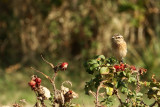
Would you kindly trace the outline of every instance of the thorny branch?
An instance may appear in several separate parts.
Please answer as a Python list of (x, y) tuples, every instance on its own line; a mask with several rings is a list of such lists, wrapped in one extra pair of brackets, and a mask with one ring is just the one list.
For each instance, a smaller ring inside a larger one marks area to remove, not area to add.
[(91, 93), (96, 99), (96, 94), (90, 90), (89, 93)]
[(43, 60), (44, 61), (51, 66), (51, 68), (55, 69), (53, 68), (55, 68), (53, 64), (49, 62), (45, 59), (44, 58), (42, 55), (41, 56)]
[(98, 99), (99, 95), (99, 91), (101, 87), (101, 84), (100, 84), (97, 89), (96, 94), (96, 98), (95, 107), (98, 107), (99, 105), (99, 100)]
[(120, 103), (120, 106), (124, 105), (123, 104), (123, 103), (118, 93), (118, 89), (117, 91), (115, 88), (114, 93), (117, 97)]
[[(39, 80), (41, 83), (41, 79), (36, 77), (34, 78), (36, 79), (32, 78), (32, 79), (29, 83), (29, 84), (33, 90), (37, 92), (36, 94), (37, 98), (40, 102), (40, 103), (37, 102), (35, 105), (36, 107), (40, 107), (36, 104), (41, 104), (42, 107), (46, 107), (44, 101), (45, 100), (51, 98), (50, 100), (52, 104), (52, 107), (66, 107), (66, 104), (69, 105), (73, 104), (71, 102), (71, 101), (73, 98), (77, 98), (78, 96), (78, 94), (68, 88), (63, 86), (64, 83), (69, 83), (72, 87), (72, 83), (69, 81), (64, 81), (61, 86), (61, 90), (57, 89), (56, 86), (55, 82), (57, 74), (58, 74), (58, 71), (63, 70), (63, 71), (67, 69), (68, 63), (66, 62), (60, 63), (55, 66), (51, 63), (45, 59), (44, 58), (41, 54), (41, 56), (43, 60), (44, 61), (51, 66), (52, 69), (53, 67), (54, 72), (52, 73), (54, 73), (52, 77), (50, 77), (42, 72), (38, 70), (33, 67), (30, 68), (32, 69), (36, 72), (40, 73), (41, 74), (50, 81), (53, 87), (53, 94), (54, 96), (53, 101), (50, 95), (49, 96), (50, 92), (50, 91), (48, 90), (46, 91), (45, 87), (41, 87), (44, 88), (44, 89), (40, 90), (37, 89), (40, 88)], [(47, 94), (43, 97), (44, 96), (40, 97), (41, 93), (43, 96), (45, 93), (45, 90)], [(49, 91), (49, 93), (47, 93), (47, 92), (48, 91)], [(38, 96), (37, 94), (38, 92)]]
[(42, 74), (45, 78), (49, 79), (51, 83), (53, 82), (51, 78), (42, 72), (32, 67), (29, 67), (32, 69), (37, 72)]
[(52, 80), (54, 82), (52, 82), (54, 94), (55, 95), (55, 99), (56, 99), (57, 93), (57, 91), (55, 83), (55, 79), (57, 75), (57, 72), (55, 72), (53, 77)]
[(125, 101), (125, 103), (128, 103), (129, 101), (128, 95)]
[(99, 98), (98, 100), (99, 96), (99, 91), (102, 86), (102, 85), (105, 81), (106, 80), (102, 81), (101, 80), (100, 84), (97, 89), (96, 94), (94, 93), (91, 95), (95, 96), (96, 100), (95, 105), (95, 107), (99, 107)]
[(138, 71), (136, 77), (137, 81), (137, 85), (136, 92), (137, 94), (140, 90), (140, 86), (139, 79), (139, 75), (140, 75)]
[[(52, 79), (48, 76), (42, 72), (32, 67), (30, 68), (34, 70), (39, 73), (40, 73), (48, 79), (49, 79), (53, 87), (53, 90), (55, 98), (56, 100), (57, 92), (56, 86), (55, 83), (55, 79), (57, 75), (57, 71), (54, 72), (54, 75)], [(41, 56), (43, 60), (44, 61), (52, 67), (50, 68), (54, 68), (52, 69), (56, 70), (54, 69), (55, 67), (53, 64), (49, 62), (45, 59), (44, 58), (42, 55)]]
[[(56, 97), (56, 90), (55, 79), (57, 75), (57, 72), (54, 72), (54, 75), (52, 79), (52, 82), (51, 82), (53, 86), (53, 90)], [(55, 66), (53, 64), (48, 61), (41, 55), (41, 56), (43, 60), (44, 61), (52, 67), (50, 68), (53, 68), (54, 70)]]

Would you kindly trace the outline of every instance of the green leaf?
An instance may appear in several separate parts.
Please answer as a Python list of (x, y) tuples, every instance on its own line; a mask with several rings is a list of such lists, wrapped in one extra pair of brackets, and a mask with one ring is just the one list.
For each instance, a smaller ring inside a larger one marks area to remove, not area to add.
[(160, 89), (156, 87), (152, 87), (152, 90), (155, 91), (160, 90)]
[(100, 74), (104, 75), (109, 73), (109, 68), (107, 67), (102, 67), (100, 70)]
[(121, 86), (122, 86), (121, 81), (118, 81), (116, 85), (115, 85), (117, 89)]
[(126, 72), (124, 71), (123, 70), (123, 75), (126, 76)]
[(106, 58), (106, 62), (110, 64), (115, 64), (117, 61), (115, 58), (111, 57), (107, 59)]
[(97, 60), (105, 60), (105, 56), (103, 55), (100, 55), (96, 56)]
[(97, 63), (97, 60), (93, 59), (92, 59), (88, 61), (88, 64), (93, 64)]
[(132, 77), (129, 77), (128, 81), (129, 83), (134, 82), (138, 81), (137, 80), (135, 77), (131, 76)]
[(100, 66), (98, 65), (100, 64), (95, 63), (97, 64), (93, 64), (91, 67), (94, 69)]
[(126, 87), (122, 87), (121, 92), (124, 94), (128, 92), (128, 89)]
[(137, 97), (142, 97), (143, 95), (143, 93), (139, 92), (137, 93)]
[(160, 91), (159, 92), (158, 90), (157, 95), (160, 96)]

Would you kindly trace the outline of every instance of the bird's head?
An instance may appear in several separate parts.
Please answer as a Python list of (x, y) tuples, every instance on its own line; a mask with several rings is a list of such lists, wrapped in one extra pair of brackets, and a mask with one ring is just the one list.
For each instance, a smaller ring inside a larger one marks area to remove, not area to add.
[(112, 36), (112, 40), (113, 42), (118, 43), (124, 42), (124, 39), (122, 35), (118, 34), (114, 34), (114, 36)]

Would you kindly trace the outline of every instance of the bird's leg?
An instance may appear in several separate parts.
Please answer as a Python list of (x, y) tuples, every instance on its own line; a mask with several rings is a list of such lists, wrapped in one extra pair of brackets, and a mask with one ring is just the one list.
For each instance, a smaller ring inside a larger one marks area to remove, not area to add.
[(125, 63), (123, 61), (123, 59), (122, 57), (119, 63), (121, 64)]

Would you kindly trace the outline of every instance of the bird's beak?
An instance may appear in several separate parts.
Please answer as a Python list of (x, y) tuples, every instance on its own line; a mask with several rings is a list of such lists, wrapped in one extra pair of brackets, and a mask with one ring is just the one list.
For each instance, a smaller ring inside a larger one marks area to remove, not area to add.
[(116, 37), (112, 36), (112, 40), (113, 39)]

